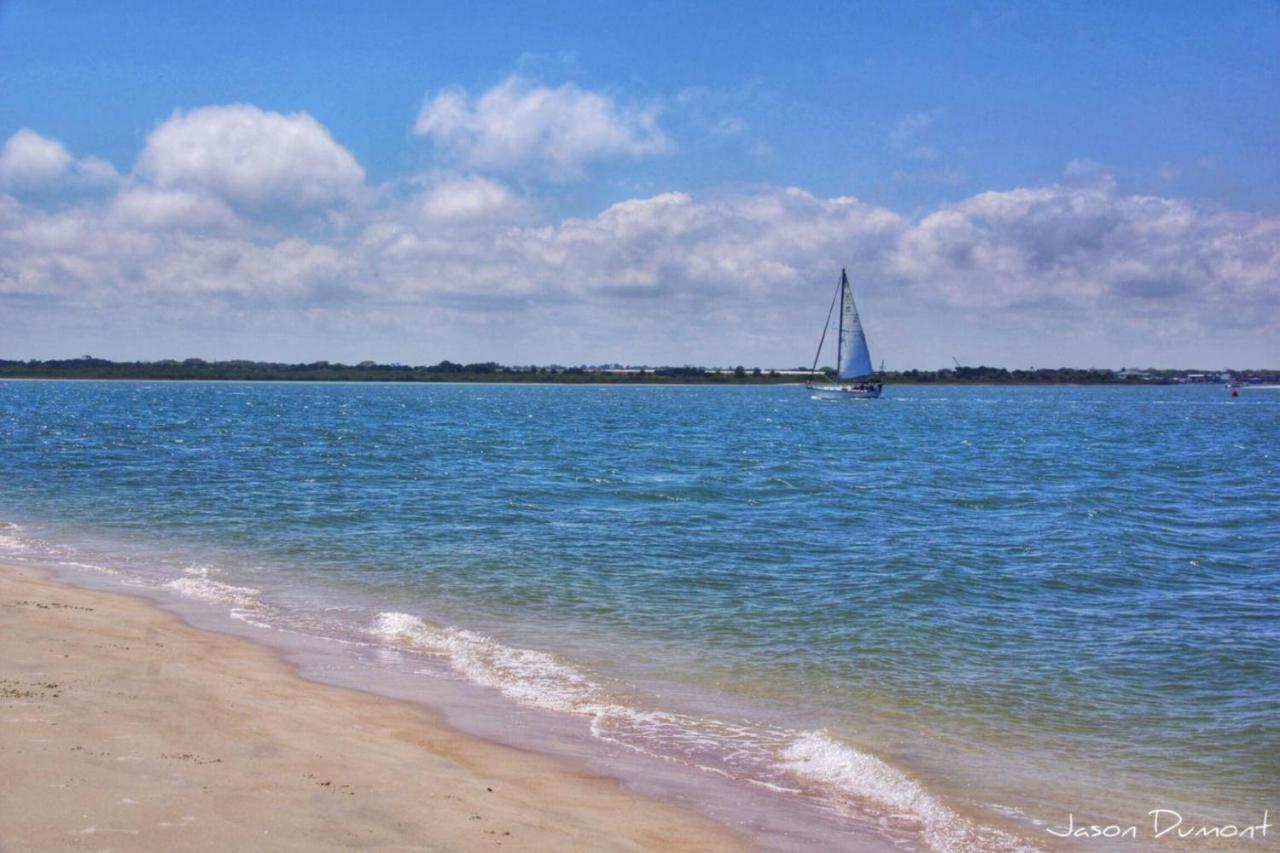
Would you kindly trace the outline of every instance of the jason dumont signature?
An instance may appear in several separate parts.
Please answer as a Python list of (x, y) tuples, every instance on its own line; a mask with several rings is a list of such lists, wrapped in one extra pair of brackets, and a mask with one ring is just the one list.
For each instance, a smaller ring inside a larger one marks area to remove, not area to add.
[(1078, 824), (1073, 813), (1068, 814), (1065, 826), (1047, 827), (1047, 832), (1060, 838), (1089, 839), (1109, 838), (1118, 839), (1135, 839), (1142, 837), (1157, 839), (1264, 839), (1273, 825), (1269, 821), (1269, 811), (1263, 811), (1261, 822), (1242, 824), (1225, 823), (1221, 824), (1189, 823), (1176, 810), (1159, 808), (1147, 812), (1151, 822), (1143, 827), (1136, 824)]

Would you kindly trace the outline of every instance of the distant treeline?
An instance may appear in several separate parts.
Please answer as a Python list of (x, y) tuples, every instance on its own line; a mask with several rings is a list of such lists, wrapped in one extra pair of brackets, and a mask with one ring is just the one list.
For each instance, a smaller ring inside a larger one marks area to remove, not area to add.
[[(294, 364), (240, 360), (208, 361), (202, 359), (120, 362), (86, 356), (81, 358), (40, 361), (0, 360), (0, 378), (67, 379), (323, 381), (442, 382), (524, 382), (658, 384), (669, 383), (744, 384), (794, 383), (804, 381), (808, 372), (802, 368), (779, 370), (743, 367), (715, 369), (691, 366), (644, 367), (600, 366), (506, 366), (491, 362), (462, 364), (445, 360), (429, 367), (368, 362), (352, 365), (322, 361)], [(1116, 371), (1101, 369), (1051, 368), (1018, 370), (981, 366), (928, 371), (888, 371), (881, 375), (884, 382), (896, 384), (1115, 384), (1153, 384), (1192, 381), (1217, 381), (1218, 371), (1195, 372), (1174, 370)], [(1235, 371), (1239, 378), (1280, 383), (1280, 370)], [(817, 379), (834, 379), (833, 370), (820, 368)]]

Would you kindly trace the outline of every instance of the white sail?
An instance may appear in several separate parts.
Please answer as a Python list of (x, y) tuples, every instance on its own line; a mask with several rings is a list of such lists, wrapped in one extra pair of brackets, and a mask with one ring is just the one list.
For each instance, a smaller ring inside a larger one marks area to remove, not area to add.
[(840, 323), (838, 376), (840, 381), (858, 379), (870, 376), (873, 372), (868, 346), (853, 297), (851, 288), (846, 274), (842, 270), (841, 314)]

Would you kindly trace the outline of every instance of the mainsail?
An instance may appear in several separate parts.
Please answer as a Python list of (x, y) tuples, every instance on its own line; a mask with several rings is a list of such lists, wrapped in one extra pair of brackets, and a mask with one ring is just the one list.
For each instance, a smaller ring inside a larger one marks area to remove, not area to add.
[(840, 381), (858, 379), (870, 376), (873, 372), (867, 342), (854, 301), (850, 284), (846, 273), (842, 269), (841, 294), (841, 307), (838, 364), (838, 377)]

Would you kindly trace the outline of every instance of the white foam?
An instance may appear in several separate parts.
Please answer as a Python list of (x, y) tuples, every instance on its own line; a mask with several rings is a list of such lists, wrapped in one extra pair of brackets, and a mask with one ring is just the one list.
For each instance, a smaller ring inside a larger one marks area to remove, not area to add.
[(19, 534), (20, 528), (15, 524), (8, 522), (0, 522), (0, 551), (6, 552), (10, 554), (23, 554), (32, 550), (31, 543)]
[(244, 608), (253, 608), (259, 606), (260, 589), (236, 586), (220, 582), (204, 576), (197, 575), (175, 579), (164, 584), (165, 588), (175, 591), (184, 596), (213, 603), (225, 603)]
[(0, 521), (0, 557), (22, 560), (30, 559), (46, 564), (55, 564), (76, 569), (86, 569), (103, 574), (117, 576), (122, 573), (114, 569), (93, 563), (83, 562), (77, 559), (77, 553), (72, 549), (37, 538), (23, 535), (20, 525), (9, 522)]
[(378, 614), (372, 633), (379, 638), (404, 641), (421, 650), (448, 657), (450, 666), (477, 684), (499, 690), (504, 695), (527, 706), (577, 713), (594, 714), (602, 710), (604, 696), (602, 688), (573, 667), (544, 652), (506, 646), (478, 633), (458, 628), (437, 628), (410, 614), (390, 612)]
[(880, 759), (833, 740), (824, 731), (803, 732), (780, 755), (782, 766), (799, 777), (833, 787), (864, 803), (868, 802), (878, 809), (890, 811), (892, 817), (906, 817), (921, 822), (925, 838), (933, 849), (940, 851), (1030, 851), (1038, 849), (1011, 835), (991, 827), (981, 827), (944, 805), (917, 783)]
[[(613, 700), (606, 689), (577, 669), (548, 653), (507, 646), (477, 632), (453, 627), (437, 628), (410, 614), (390, 612), (379, 614), (371, 633), (381, 639), (405, 642), (417, 649), (446, 657), (452, 669), (476, 684), (498, 690), (504, 696), (528, 707), (570, 713), (591, 718), (591, 733), (597, 737), (649, 754), (669, 758), (671, 749), (693, 764), (707, 755), (724, 755), (724, 747), (734, 740), (743, 741), (757, 733), (744, 726), (665, 712), (638, 709)], [(661, 743), (668, 751), (660, 753), (651, 747)]]
[(259, 611), (258, 607), (247, 608), (237, 607), (231, 609), (229, 614), (232, 619), (242, 622), (255, 628), (282, 633), (298, 633), (273, 624), (258, 617)]
[(119, 576), (123, 573), (115, 569), (95, 564), (82, 562), (71, 560), (63, 560), (61, 565), (77, 568), (85, 569), (112, 576)]
[(944, 851), (1023, 851), (1037, 849), (1002, 831), (979, 826), (948, 808), (908, 777), (881, 760), (830, 738), (825, 732), (791, 730), (748, 722), (737, 722), (631, 707), (612, 698), (606, 688), (573, 666), (545, 652), (510, 647), (475, 632), (454, 627), (440, 628), (408, 613), (387, 612), (379, 614), (370, 633), (381, 640), (405, 643), (418, 650), (446, 657), (451, 668), (474, 683), (494, 689), (524, 706), (589, 716), (592, 736), (645, 754), (781, 792), (806, 794), (835, 806), (857, 805), (862, 811), (906, 824), (919, 831), (933, 849)]

